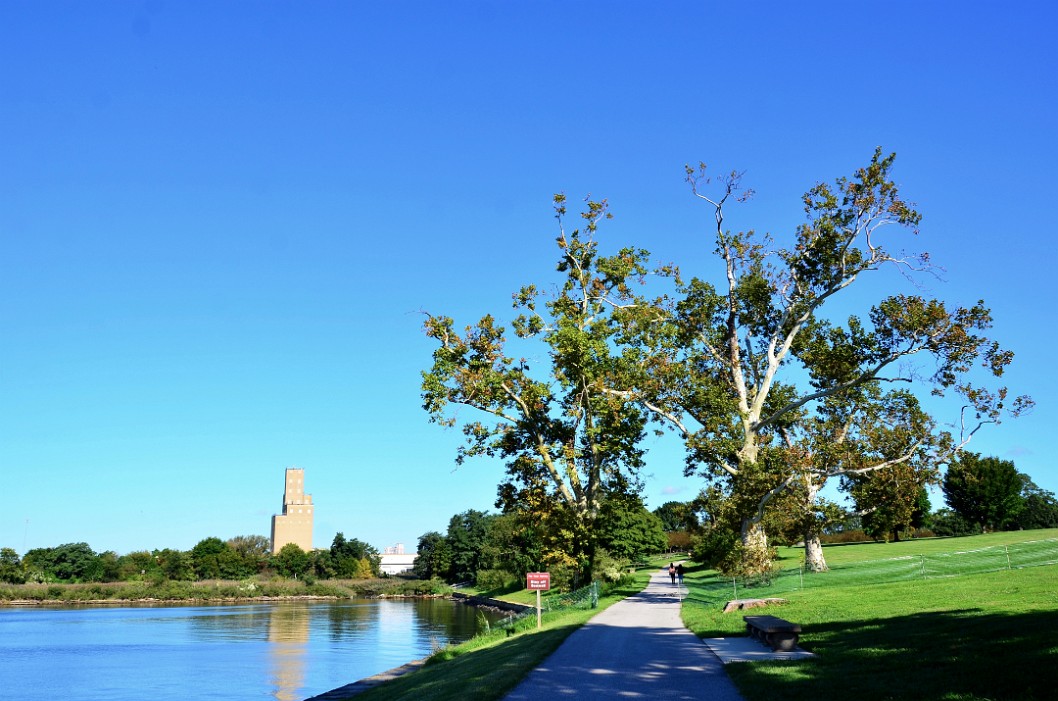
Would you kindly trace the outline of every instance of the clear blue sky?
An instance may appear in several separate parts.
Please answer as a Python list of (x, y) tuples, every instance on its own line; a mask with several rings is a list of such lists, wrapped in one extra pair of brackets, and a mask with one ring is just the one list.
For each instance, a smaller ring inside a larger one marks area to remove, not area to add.
[[(727, 214), (731, 228), (766, 230), (781, 238), (800, 221), (799, 194), (865, 164), (877, 144), (898, 153), (895, 177), (924, 215), (921, 237), (908, 248), (929, 251), (946, 272), (928, 291), (956, 304), (986, 298), (996, 317), (995, 334), (1018, 354), (1008, 382), (1039, 402), (1032, 416), (981, 432), (970, 448), (1009, 459), (1046, 489), (1058, 490), (1050, 440), (1055, 430), (1055, 201), (1058, 194), (1058, 12), (1050, 2), (731, 3), (727, 2), (23, 2), (0, 2), (0, 545), (19, 550), (85, 540), (96, 550), (189, 548), (204, 537), (265, 533), (281, 502), (284, 467), (301, 466), (317, 507), (316, 546), (327, 546), (337, 530), (382, 547), (445, 528), (452, 513), (491, 508), (502, 465), (475, 461), (455, 471), (452, 459), (459, 436), (429, 424), (420, 406), (419, 381), (433, 347), (420, 333), (423, 309), (469, 323), (486, 311), (505, 312), (515, 288), (549, 279), (555, 257), (550, 194), (607, 197), (617, 218), (602, 230), (603, 245), (637, 244), (702, 275), (714, 275), (707, 211), (683, 184), (683, 164), (703, 160), (718, 170), (743, 169), (756, 200)], [(701, 483), (682, 477), (680, 450), (666, 441), (652, 442), (647, 504), (694, 497)]]

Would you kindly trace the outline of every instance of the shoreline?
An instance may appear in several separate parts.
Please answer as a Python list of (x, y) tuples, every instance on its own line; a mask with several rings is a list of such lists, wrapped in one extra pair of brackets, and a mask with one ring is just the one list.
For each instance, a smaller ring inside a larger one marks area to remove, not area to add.
[[(308, 698), (303, 701), (340, 701), (373, 688), (385, 682), (418, 670), (424, 666), (428, 658), (422, 658), (364, 678), (320, 694)], [(443, 598), (466, 605), (498, 611), (519, 613), (536, 608), (534, 606), (455, 592)]]
[(175, 599), (146, 597), (131, 599), (118, 598), (74, 600), (50, 599), (24, 599), (0, 600), (0, 610), (7, 608), (30, 608), (38, 606), (61, 606), (65, 607), (96, 606), (100, 607), (136, 604), (162, 605), (197, 604), (207, 603), (214, 604), (230, 604), (264, 602), (305, 601), (335, 601), (359, 599), (375, 600), (386, 599), (445, 599), (466, 605), (499, 611), (519, 613), (535, 607), (497, 599), (469, 595), (456, 592), (447, 594), (376, 594), (348, 597), (333, 595), (271, 595), (236, 597), (192, 597)]

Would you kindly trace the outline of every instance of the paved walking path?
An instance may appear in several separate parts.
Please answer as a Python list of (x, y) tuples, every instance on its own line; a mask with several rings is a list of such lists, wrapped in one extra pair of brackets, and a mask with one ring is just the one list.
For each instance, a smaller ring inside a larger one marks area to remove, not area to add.
[(569, 636), (563, 644), (506, 697), (506, 701), (535, 701), (576, 697), (585, 699), (620, 698), (641, 698), (682, 700), (742, 701), (718, 657), (696, 636), (684, 627), (680, 618), (680, 601), (666, 571), (660, 570), (652, 575), (648, 587), (639, 594), (612, 605)]

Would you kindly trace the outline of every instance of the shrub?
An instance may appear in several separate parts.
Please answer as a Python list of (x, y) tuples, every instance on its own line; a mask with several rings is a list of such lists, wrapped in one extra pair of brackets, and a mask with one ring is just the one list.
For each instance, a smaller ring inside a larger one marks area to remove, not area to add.
[(476, 585), (479, 590), (488, 591), (505, 591), (521, 583), (521, 577), (502, 569), (485, 569), (479, 570), (476, 574)]
[(617, 560), (605, 549), (599, 548), (596, 552), (593, 567), (592, 578), (600, 581), (612, 583), (620, 580), (625, 568), (623, 562)]

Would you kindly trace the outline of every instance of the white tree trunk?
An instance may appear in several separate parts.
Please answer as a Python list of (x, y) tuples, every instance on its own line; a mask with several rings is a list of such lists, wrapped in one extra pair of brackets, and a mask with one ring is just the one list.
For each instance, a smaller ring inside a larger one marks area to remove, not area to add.
[(828, 569), (823, 553), (820, 537), (818, 533), (805, 534), (804, 542), (805, 544), (805, 570), (811, 572), (820, 572), (827, 571)]
[(743, 521), (742, 527), (741, 540), (743, 548), (743, 566), (744, 574), (748, 576), (755, 576), (764, 574), (770, 571), (772, 563), (771, 555), (768, 548), (768, 542), (765, 530), (760, 523), (748, 519)]

